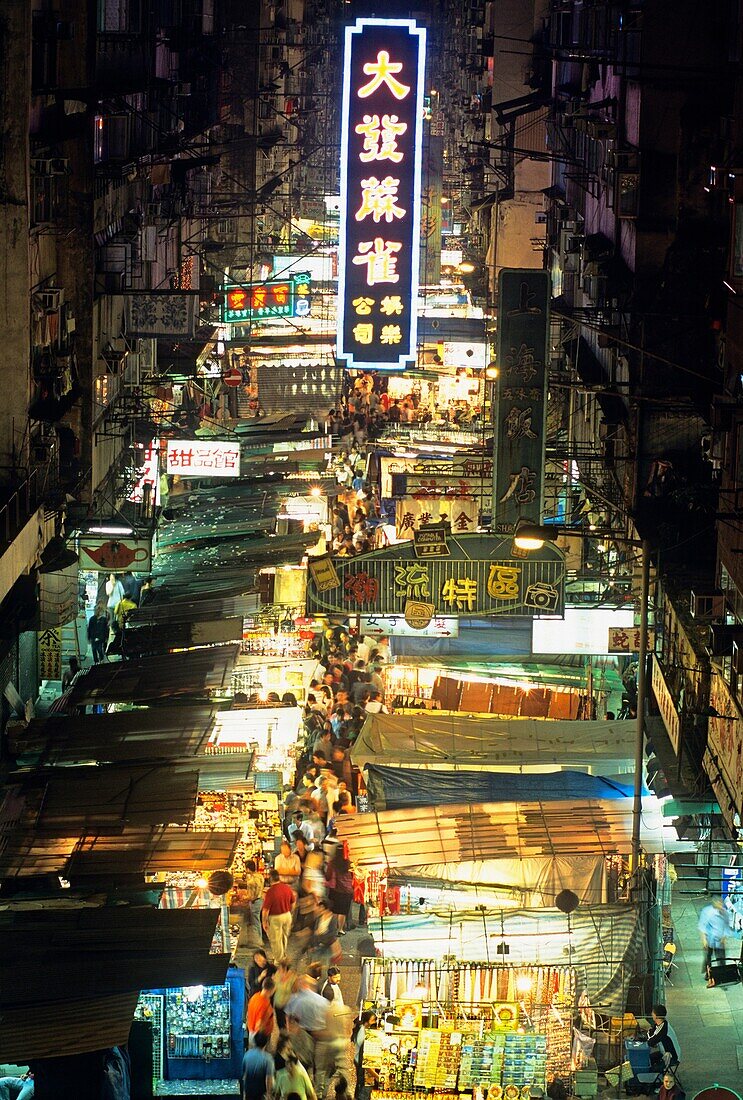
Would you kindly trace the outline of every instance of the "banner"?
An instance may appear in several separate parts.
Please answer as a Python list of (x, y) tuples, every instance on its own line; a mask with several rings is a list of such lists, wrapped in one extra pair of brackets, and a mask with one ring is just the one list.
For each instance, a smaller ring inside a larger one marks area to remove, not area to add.
[(396, 502), (396, 536), (401, 539), (409, 539), (413, 537), (413, 533), (421, 527), (433, 524), (449, 523), (453, 533), (471, 533), (476, 531), (479, 518), (479, 510), (477, 501), (470, 498), (452, 500), (439, 497), (422, 499), (405, 498)]
[(172, 292), (159, 292), (153, 291), (132, 293), (126, 296), (126, 326), (127, 336), (150, 337), (193, 337), (199, 298), (197, 292), (176, 291)]
[(499, 372), (494, 428), (493, 530), (502, 534), (510, 533), (521, 516), (538, 523), (542, 518), (545, 451), (546, 389), (549, 328), (550, 279), (548, 272), (540, 270), (502, 269), (499, 278), (499, 299), (497, 360)]
[(341, 131), (341, 188), (338, 303), (338, 356), (350, 368), (400, 370), (417, 359), (417, 301), (419, 277), (421, 210), (421, 160), (426, 31), (411, 20), (358, 18), (354, 26), (346, 26)]
[(447, 536), (448, 557), (419, 561), (414, 544), (408, 541), (350, 559), (335, 558), (333, 564), (339, 582), (331, 588), (321, 591), (311, 571), (308, 579), (307, 596), (307, 614), (333, 614), (398, 615), (404, 619), (412, 601), (421, 601), (433, 606), (432, 616), (505, 615), (515, 617), (532, 617), (540, 614), (562, 616), (564, 608), (564, 560), (558, 548), (549, 543), (524, 558), (512, 558), (512, 540), (479, 533)]

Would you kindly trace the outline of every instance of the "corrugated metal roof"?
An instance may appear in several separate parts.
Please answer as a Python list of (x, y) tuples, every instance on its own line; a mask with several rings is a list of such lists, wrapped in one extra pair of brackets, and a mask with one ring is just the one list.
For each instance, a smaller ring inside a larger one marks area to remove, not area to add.
[(144, 623), (160, 624), (182, 622), (203, 622), (232, 617), (243, 617), (255, 613), (260, 605), (260, 597), (258, 592), (224, 597), (206, 597), (202, 599), (191, 599), (176, 603), (151, 603), (130, 612), (127, 618), (127, 624), (138, 625)]
[(74, 973), (77, 989), (84, 988), (89, 997), (149, 988), (186, 984), (208, 984), (224, 981), (229, 955), (209, 955), (219, 913), (218, 909), (161, 909), (125, 906), (68, 910), (47, 909), (35, 912), (11, 912), (0, 914), (0, 964), (4, 977), (0, 992), (0, 1004), (4, 1010), (28, 1003), (57, 1002), (70, 997), (70, 976)]
[(34, 827), (52, 836), (104, 828), (117, 828), (129, 825), (187, 824), (194, 817), (199, 776), (192, 763), (191, 770), (175, 772), (167, 765), (122, 766), (117, 764), (100, 766), (35, 770), (26, 777), (17, 772), (26, 800), (25, 811), (17, 827), (21, 829)]
[(83, 1053), (126, 1044), (139, 995), (137, 991), (119, 995), (63, 1001), (55, 1004), (54, 1011), (42, 1014), (39, 1004), (25, 1005), (3, 1011), (0, 1015), (0, 1049), (4, 1059), (23, 1065), (31, 1060)]
[(16, 756), (32, 755), (41, 757), (40, 763), (70, 764), (91, 761), (141, 760), (186, 756), (204, 747), (213, 728), (216, 710), (210, 705), (178, 705), (170, 707), (144, 708), (101, 715), (61, 716), (33, 720), (26, 725), (21, 724), (9, 725), (7, 733), (10, 752)]
[(145, 623), (125, 626), (123, 641), (123, 650), (128, 658), (137, 658), (164, 654), (174, 649), (188, 649), (200, 646), (242, 641), (243, 631), (243, 619), (235, 617), (202, 621), (195, 623), (186, 622), (168, 623)]
[(231, 644), (181, 653), (168, 653), (154, 659), (125, 661), (115, 664), (102, 663), (93, 666), (77, 678), (70, 693), (70, 705), (86, 705), (103, 702), (141, 702), (183, 694), (201, 695), (210, 690), (218, 690), (227, 687), (239, 650), (239, 644)]
[(112, 835), (75, 833), (69, 836), (50, 836), (31, 830), (4, 837), (0, 843), (0, 876), (17, 878), (38, 875), (61, 874), (68, 879), (88, 875), (112, 876), (188, 870), (210, 871), (225, 868), (231, 863), (239, 835), (234, 832), (200, 831), (175, 827), (147, 829), (126, 829)]

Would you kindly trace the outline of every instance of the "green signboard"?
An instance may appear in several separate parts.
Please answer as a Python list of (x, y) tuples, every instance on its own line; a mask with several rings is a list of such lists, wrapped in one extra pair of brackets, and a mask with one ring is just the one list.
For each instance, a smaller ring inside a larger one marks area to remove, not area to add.
[(223, 288), (224, 300), (222, 320), (226, 324), (252, 324), (278, 317), (298, 317), (307, 316), (310, 311), (310, 276), (306, 273), (292, 275), (285, 279), (249, 284), (225, 284)]
[(513, 558), (511, 538), (502, 539), (492, 535), (476, 533), (463, 535), (449, 534), (445, 542), (450, 556), (427, 559), (418, 557), (414, 544), (410, 541), (349, 559), (335, 558), (333, 562), (337, 575), (337, 584), (320, 589), (310, 574), (307, 590), (307, 612), (315, 614), (353, 614), (404, 615), (410, 604), (417, 602), (432, 605), (434, 614), (459, 617), (475, 615), (525, 617), (563, 614), (565, 565), (561, 552), (551, 543), (523, 558)]

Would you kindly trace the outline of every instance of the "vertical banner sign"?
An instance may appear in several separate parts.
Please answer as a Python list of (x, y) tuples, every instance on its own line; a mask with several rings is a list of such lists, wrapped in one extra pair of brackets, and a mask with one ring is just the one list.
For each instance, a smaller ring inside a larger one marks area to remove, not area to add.
[(422, 126), (426, 31), (411, 20), (359, 18), (354, 26), (346, 27), (341, 135), (341, 187), (338, 316), (338, 356), (349, 368), (401, 370), (416, 359), (417, 327), (417, 301), (420, 255)]
[(498, 343), (497, 358), (499, 373), (494, 433), (493, 532), (509, 535), (520, 517), (542, 522), (545, 449), (546, 393), (549, 325), (550, 278), (545, 270), (502, 269), (499, 278)]

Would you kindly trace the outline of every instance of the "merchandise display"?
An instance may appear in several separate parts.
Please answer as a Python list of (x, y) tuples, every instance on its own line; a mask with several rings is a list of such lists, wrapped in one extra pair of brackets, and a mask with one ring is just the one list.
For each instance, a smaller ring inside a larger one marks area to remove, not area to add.
[(221, 986), (195, 987), (167, 991), (166, 999), (167, 1023), (167, 1048), (169, 1058), (191, 1058), (222, 1059), (230, 1057), (230, 996), (229, 987), (227, 983)]
[[(385, 1030), (367, 1032), (364, 1055), (365, 1084), (378, 1087), (380, 1093), (469, 1092), (486, 1100), (523, 1100), (532, 1086), (543, 1090), (556, 1075), (568, 1080), (571, 1070), (571, 1023), (575, 1002), (575, 973), (572, 968), (528, 967), (460, 963), (454, 960), (387, 960), (379, 958), (365, 960), (362, 987), (365, 1005), (374, 1007), (381, 1021), (386, 1019)], [(423, 1026), (410, 1027), (416, 1013)]]
[(148, 1022), (152, 1028), (153, 1064), (153, 1082), (163, 1079), (164, 1071), (163, 1023), (164, 997), (158, 994), (142, 992), (139, 996), (135, 1012), (134, 1019)]
[(196, 830), (238, 830), (240, 837), (234, 859), (230, 869), (235, 876), (245, 874), (247, 860), (254, 859), (261, 868), (265, 851), (273, 851), (275, 838), (280, 831), (277, 796), (273, 794), (242, 792), (223, 792), (201, 791), (198, 796), (194, 826)]

